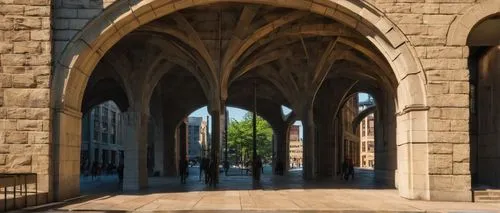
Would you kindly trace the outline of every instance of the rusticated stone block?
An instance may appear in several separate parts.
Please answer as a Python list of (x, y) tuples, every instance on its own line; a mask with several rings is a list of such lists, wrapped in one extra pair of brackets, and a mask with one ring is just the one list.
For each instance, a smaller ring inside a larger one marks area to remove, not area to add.
[(7, 5), (2, 5), (0, 8), (0, 15), (23, 15), (25, 6), (21, 5), (13, 5), (5, 4)]
[(19, 107), (32, 107), (39, 108), (48, 107), (49, 101), (49, 89), (6, 89), (4, 92), (4, 101), (6, 106)]
[(469, 152), (469, 144), (454, 144), (453, 147), (453, 161), (456, 162), (469, 162), (470, 155)]
[(456, 175), (466, 175), (470, 174), (470, 170), (469, 163), (460, 163), (454, 162), (453, 165), (453, 174)]
[(31, 42), (14, 42), (14, 47), (13, 52), (17, 54), (20, 53), (41, 53), (41, 47), (40, 42), (33, 42), (29, 41)]
[(50, 7), (46, 6), (26, 6), (24, 12), (26, 16), (50, 16)]
[(0, 154), (9, 154), (9, 150), (10, 146), (9, 144), (0, 144)]
[(49, 109), (47, 108), (31, 108), (26, 110), (26, 119), (36, 120), (49, 119)]
[(36, 29), (41, 29), (42, 27), (42, 22), (40, 18), (36, 17), (24, 17), (22, 18), (16, 18), (14, 22), (14, 29), (17, 30)]
[(31, 40), (36, 41), (45, 41), (49, 40), (50, 36), (50, 31), (48, 30), (33, 30), (30, 32), (30, 36)]
[(17, 129), (23, 131), (42, 131), (42, 121), (34, 120), (18, 120), (17, 125)]
[(0, 165), (5, 165), (7, 161), (6, 162), (7, 157), (8, 156), (4, 154), (0, 154)]
[(5, 142), (8, 144), (24, 144), (28, 143), (28, 136), (27, 132), (9, 131), (5, 133)]
[(468, 132), (448, 132), (431, 131), (429, 134), (428, 138), (429, 142), (437, 142), (456, 143), (468, 143), (469, 141), (469, 136)]
[(427, 58), (461, 58), (463, 54), (463, 52), (462, 47), (427, 47)]
[(453, 152), (453, 144), (445, 143), (431, 143), (427, 146), (429, 146), (429, 154), (452, 154)]
[(3, 130), (15, 130), (17, 129), (16, 125), (17, 127), (17, 121), (14, 119), (2, 119), (1, 121), (0, 119), (0, 124), (2, 128), (3, 126)]
[(29, 143), (32, 144), (48, 144), (49, 142), (49, 132), (29, 132)]
[(7, 114), (7, 118), (12, 119), (22, 119), (26, 118), (26, 109), (24, 108), (7, 108), (6, 110)]
[(13, 80), (12, 78), (13, 83), (13, 87), (20, 88), (31, 88), (36, 87), (36, 83), (33, 75), (29, 74), (22, 74), (18, 75), (13, 75)]
[(0, 54), (11, 53), (12, 53), (13, 48), (13, 44), (9, 42), (4, 42), (0, 41)]
[(452, 174), (453, 163), (452, 159), (452, 155), (448, 154), (430, 154), (429, 157), (429, 173), (432, 174)]
[(451, 175), (430, 175), (429, 178), (429, 184), (432, 189), (437, 190), (447, 190), (451, 188), (453, 183), (453, 180)]
[(13, 167), (26, 166), (31, 165), (31, 155), (9, 155), (7, 158), (7, 162), (8, 166)]

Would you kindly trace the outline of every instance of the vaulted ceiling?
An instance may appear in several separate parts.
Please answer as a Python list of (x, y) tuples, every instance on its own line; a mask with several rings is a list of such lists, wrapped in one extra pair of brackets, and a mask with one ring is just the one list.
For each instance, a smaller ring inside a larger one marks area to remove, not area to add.
[[(260, 101), (279, 106), (284, 105), (294, 109), (304, 101), (303, 96), (315, 96), (324, 81), (334, 82), (347, 79), (360, 82), (361, 87), (369, 89), (383, 89), (393, 94), (397, 86), (397, 82), (382, 54), (364, 37), (353, 29), (331, 19), (307, 12), (261, 5), (228, 3), (204, 6), (186, 9), (158, 19), (142, 26), (128, 35), (114, 46), (101, 61), (109, 66), (98, 66), (98, 72), (118, 73), (121, 79), (115, 79), (116, 87), (124, 87), (135, 82), (138, 75), (143, 75), (151, 91), (155, 90), (170, 104), (175, 104), (181, 114), (201, 104), (207, 104), (214, 91), (221, 91), (221, 98), (227, 101), (228, 106), (232, 102), (244, 108), (250, 109), (252, 105), (253, 85), (257, 86), (257, 95)], [(95, 85), (106, 77), (93, 76), (109, 76), (113, 74), (93, 74), (88, 85)]]

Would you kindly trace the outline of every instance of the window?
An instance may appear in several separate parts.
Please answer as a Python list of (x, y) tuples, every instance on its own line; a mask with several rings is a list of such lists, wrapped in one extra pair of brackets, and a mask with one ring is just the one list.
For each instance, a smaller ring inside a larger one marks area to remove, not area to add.
[(373, 142), (368, 142), (368, 152), (373, 152), (374, 150), (374, 146)]
[(116, 115), (117, 113), (113, 111), (111, 113), (111, 120), (109, 132), (111, 140), (109, 141), (113, 144), (116, 144)]
[[(362, 144), (362, 152), (365, 152), (366, 150), (366, 146), (364, 141)], [(363, 155), (363, 157), (364, 157), (364, 156)]]
[(99, 111), (100, 113), (99, 107), (95, 107), (93, 111), (92, 110), (93, 118), (93, 139), (94, 141), (98, 141), (99, 139), (99, 131), (100, 127), (99, 116)]
[(108, 109), (105, 107), (103, 107), (102, 110), (102, 117), (101, 115), (102, 121), (101, 120), (102, 126), (101, 131), (102, 133), (102, 142), (107, 143), (109, 141), (108, 138)]

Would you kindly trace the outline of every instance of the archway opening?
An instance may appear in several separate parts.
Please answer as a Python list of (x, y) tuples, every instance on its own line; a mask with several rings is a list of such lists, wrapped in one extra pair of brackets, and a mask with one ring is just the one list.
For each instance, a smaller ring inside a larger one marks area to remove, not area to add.
[(82, 115), (82, 141), (80, 155), (80, 190), (82, 194), (92, 194), (111, 191), (118, 191), (120, 188), (120, 179), (119, 174), (124, 161), (124, 150), (122, 138), (120, 136), (120, 116), (121, 110), (114, 101), (106, 101), (92, 107)]
[(302, 174), (303, 162), (303, 128), (302, 121), (298, 120), (297, 120), (290, 126), (289, 133), (288, 143), (289, 151), (289, 156), (288, 160), (289, 162), (287, 165), (289, 169), (287, 170), (292, 174), (297, 174), (295, 173)]
[[(341, 151), (341, 159), (342, 165), (338, 171), (343, 175), (341, 179), (348, 180), (357, 178), (361, 184), (367, 184), (379, 188), (392, 188), (397, 187), (396, 177), (398, 168), (397, 161), (397, 149), (395, 137), (395, 126), (394, 122), (395, 118), (393, 112), (389, 106), (394, 104), (389, 100), (383, 98), (376, 93), (368, 92), (354, 92), (345, 99), (338, 118), (342, 131), (339, 147)], [(378, 104), (382, 104), (386, 108), (381, 108)], [(387, 103), (381, 101), (385, 99)]]
[[(455, 155), (452, 159), (464, 167), (462, 168), (457, 166), (456, 173), (468, 174), (469, 170), (466, 166), (470, 157), (470, 172), (472, 180), (472, 186), (474, 190), (493, 189), (500, 189), (500, 169), (496, 165), (500, 164), (500, 144), (497, 138), (500, 137), (500, 127), (498, 123), (500, 116), (500, 102), (497, 97), (500, 95), (500, 71), (500, 43), (498, 39), (499, 32), (492, 29), (500, 23), (500, 14), (496, 14), (488, 17), (482, 20), (473, 27), (467, 39), (467, 44), (469, 47), (469, 56), (470, 84), (462, 87), (470, 86), (469, 91), (463, 92), (470, 92), (470, 121), (469, 128), (470, 136), (470, 156)], [(456, 123), (452, 123), (452, 128), (455, 128), (467, 130), (468, 125), (464, 122), (456, 121)], [(465, 144), (462, 146), (469, 146)]]
[[(164, 116), (175, 122), (162, 125), (175, 130), (188, 112), (208, 103), (217, 123), (226, 104), (249, 106), (247, 102), (257, 95), (259, 112), (271, 123), (277, 135), (281, 133), (280, 141), (285, 141), (290, 119), (283, 120), (280, 106), (285, 105), (294, 111), (293, 115), (300, 117), (307, 127), (307, 154), (303, 161), (309, 177), (314, 177), (318, 168), (328, 161), (330, 149), (316, 158), (315, 152), (322, 150), (315, 141), (315, 131), (320, 125), (314, 125), (318, 117), (326, 117), (329, 123), (335, 117), (340, 105), (336, 104), (334, 114), (312, 113), (315, 103), (318, 91), (325, 81), (336, 85), (339, 76), (355, 81), (361, 78), (373, 86), (373, 80), (383, 83), (383, 89), (394, 97), (396, 86), (401, 94), (413, 93), (399, 102), (404, 107), (423, 103), (423, 88), (419, 83), (415, 88), (409, 81), (420, 83), (420, 74), (414, 75), (419, 66), (413, 59), (410, 47), (396, 27), (379, 29), (379, 22), (366, 23), (359, 19), (359, 14), (347, 10), (336, 10), (337, 6), (348, 8), (342, 1), (335, 4), (326, 1), (313, 10), (300, 4), (287, 5), (270, 1), (263, 1), (263, 5), (225, 3), (221, 4), (209, 4), (199, 1), (171, 14), (171, 10), (150, 11), (152, 16), (133, 24), (142, 23), (125, 30), (121, 28), (121, 23), (107, 29), (119, 30), (112, 39), (137, 51), (116, 51), (120, 62), (119, 67), (130, 67), (133, 74), (123, 77), (130, 85), (140, 81), (139, 88), (126, 89), (132, 111), (126, 116), (127, 124), (136, 129), (127, 133), (127, 137), (145, 138), (149, 129), (138, 128), (150, 122), (145, 117), (155, 114), (150, 107), (150, 95), (165, 72), (171, 70), (182, 70), (176, 79), (162, 85), (159, 95), (166, 92), (174, 98), (167, 99), (162, 110)], [(55, 84), (64, 88), (56, 102), (64, 106), (64, 110), (78, 108), (80, 87), (64, 87), (65, 84), (78, 85), (91, 75), (94, 61), (115, 42), (105, 44), (99, 43), (110, 38), (103, 32), (97, 36), (84, 30), (82, 38), (76, 38), (75, 47), (79, 44), (88, 45), (90, 54), (83, 54), (79, 48), (69, 47), (60, 63), (70, 68), (69, 80), (58, 77)], [(139, 156), (147, 155), (147, 145), (135, 145), (130, 149), (138, 161), (129, 163), (139, 175), (125, 181), (130, 189), (140, 189), (144, 184), (142, 173), (152, 167)], [(367, 5), (362, 13), (373, 14), (374, 20), (386, 20)], [(393, 50), (401, 52), (400, 57), (393, 58), (387, 53)], [(60, 116), (63, 121), (74, 122), (64, 116), (72, 112), (62, 111)], [(372, 72), (347, 72), (359, 67)], [(163, 160), (172, 168), (176, 167), (175, 160)], [(56, 177), (73, 182), (72, 176), (60, 175)], [(327, 166), (320, 170), (332, 173), (334, 167)], [(156, 8), (161, 4), (146, 4), (147, 9)], [(256, 82), (258, 92), (248, 92)], [(215, 131), (215, 141), (220, 141), (220, 131)], [(58, 134), (65, 136), (71, 129), (64, 129)], [(73, 61), (73, 51), (81, 56)], [(163, 9), (168, 8), (175, 5), (160, 5)], [(191, 98), (191, 93), (203, 98)], [(175, 131), (162, 135), (177, 135)], [(120, 34), (132, 31), (123, 38)], [(190, 93), (181, 92), (184, 86)], [(127, 18), (138, 19), (134, 16), (121, 16)], [(332, 14), (325, 11), (336, 8)], [(397, 87), (399, 81), (403, 82), (402, 87)], [(332, 67), (341, 72), (332, 72)], [(195, 81), (199, 84), (184, 84)], [(170, 112), (173, 117), (165, 116)], [(159, 17), (155, 21), (150, 17)], [(191, 76), (182, 76), (188, 72)], [(65, 190), (60, 187), (55, 190)], [(69, 194), (75, 193), (70, 189)]]

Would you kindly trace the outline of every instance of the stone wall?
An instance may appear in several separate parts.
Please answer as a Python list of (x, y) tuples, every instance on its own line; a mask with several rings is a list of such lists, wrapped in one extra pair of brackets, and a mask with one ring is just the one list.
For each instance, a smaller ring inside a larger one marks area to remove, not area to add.
[(53, 34), (54, 46), (54, 58), (57, 59), (71, 39), (92, 19), (102, 13), (102, 11), (117, 0), (53, 0), (54, 4), (54, 17), (52, 25), (54, 30)]
[[(414, 47), (426, 74), (427, 80), (427, 104), (430, 108), (428, 114), (428, 159), (429, 186), (431, 190), (430, 199), (438, 199), (455, 196), (458, 200), (470, 200), (470, 193), (466, 192), (470, 189), (469, 153), (469, 128), (468, 124), (469, 112), (469, 74), (467, 68), (468, 47), (446, 45), (449, 26), (458, 14), (462, 14), (474, 4), (476, 0), (441, 0), (425, 1), (421, 0), (401, 1), (374, 0), (374, 4), (386, 14), (388, 18), (398, 25)], [(462, 191), (458, 193), (453, 191)]]
[(51, 5), (50, 0), (0, 0), (0, 140), (0, 173), (34, 172), (38, 174), (39, 190), (48, 192), (51, 173), (49, 169), (50, 155), (50, 143), (49, 83), (51, 68), (51, 40), (50, 27)]
[[(56, 60), (67, 44), (91, 19), (102, 13), (102, 9), (109, 6), (114, 0), (0, 0), (0, 120), (0, 172), (38, 172), (42, 190), (48, 190), (50, 181), (49, 160), (50, 124), (49, 101), (49, 83), (52, 61)], [(428, 142), (430, 143), (408, 148), (427, 150), (428, 157), (424, 159), (410, 159), (414, 163), (413, 167), (422, 167), (428, 174), (421, 174), (423, 179), (428, 175), (430, 185), (424, 187), (430, 188), (429, 199), (443, 199), (470, 200), (469, 143), (469, 82), (469, 74), (467, 68), (468, 48), (460, 45), (447, 45), (450, 25), (459, 15), (468, 11), (478, 1), (474, 0), (368, 0), (374, 5), (399, 27), (414, 48), (426, 75), (427, 105), (431, 108), (426, 112), (414, 112), (398, 117), (398, 130), (404, 128), (411, 130), (429, 130), (424, 136), (417, 137), (413, 142)], [(428, 123), (412, 123), (415, 117), (428, 117)], [(52, 33), (51, 32), (51, 4), (53, 8)], [(357, 8), (354, 4), (351, 9), (356, 12)]]

